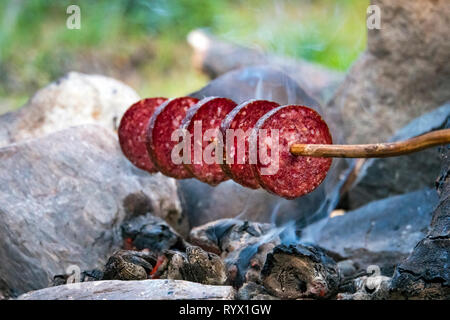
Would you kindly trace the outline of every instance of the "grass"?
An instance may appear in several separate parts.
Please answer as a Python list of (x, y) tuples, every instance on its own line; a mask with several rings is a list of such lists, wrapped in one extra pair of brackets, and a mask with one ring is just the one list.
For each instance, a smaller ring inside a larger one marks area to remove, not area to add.
[[(194, 70), (190, 62), (191, 52), (185, 40), (186, 34), (194, 28), (203, 27), (228, 40), (283, 55), (314, 61), (344, 72), (364, 49), (366, 40), (365, 15), (369, 0), (307, 0), (303, 1), (295, 0), (231, 0), (117, 0), (113, 1), (65, 0), (5, 0), (0, 2), (0, 111), (17, 108), (36, 90), (70, 70), (100, 73), (118, 78), (135, 88), (141, 96), (175, 96), (185, 94), (204, 85), (209, 79)], [(81, 9), (81, 30), (66, 29), (66, 9), (69, 4), (78, 4)]]

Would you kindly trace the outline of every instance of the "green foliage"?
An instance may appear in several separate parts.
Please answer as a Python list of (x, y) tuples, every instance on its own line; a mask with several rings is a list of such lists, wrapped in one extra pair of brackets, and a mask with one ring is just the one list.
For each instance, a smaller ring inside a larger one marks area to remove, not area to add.
[[(208, 28), (214, 33), (229, 40), (279, 54), (311, 60), (339, 70), (346, 70), (365, 47), (366, 31), (365, 22), (368, 0), (280, 0), (129, 0), (2, 0), (0, 4), (0, 96), (15, 97), (20, 101), (40, 87), (71, 69), (84, 71), (82, 67), (89, 68), (90, 59), (106, 65), (105, 74), (115, 76), (135, 87), (141, 95), (155, 94), (172, 96), (189, 92), (204, 84), (208, 80), (193, 70), (190, 61), (190, 50), (185, 41), (186, 34), (197, 27)], [(66, 9), (72, 3), (81, 7), (81, 30), (66, 29)], [(143, 47), (149, 54), (136, 63), (131, 57)], [(119, 68), (121, 61), (131, 66), (133, 75)]]

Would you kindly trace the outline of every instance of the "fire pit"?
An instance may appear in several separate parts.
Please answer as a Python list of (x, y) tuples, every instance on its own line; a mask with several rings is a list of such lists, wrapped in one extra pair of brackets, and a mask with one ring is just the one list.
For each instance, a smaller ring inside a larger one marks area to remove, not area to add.
[[(368, 31), (368, 48), (345, 76), (310, 63), (269, 55), (221, 40), (201, 30), (194, 30), (187, 39), (195, 52), (195, 65), (215, 79), (198, 91), (172, 99), (161, 97), (141, 99), (133, 89), (115, 79), (72, 72), (39, 91), (21, 110), (0, 116), (0, 299), (37, 300), (53, 299), (198, 300), (337, 300), (450, 299), (449, 251), (450, 183), (450, 104), (448, 70), (442, 61), (448, 62), (447, 33), (436, 31), (442, 37), (433, 37), (416, 16), (427, 8), (433, 13), (423, 19), (444, 24), (449, 7), (441, 1), (424, 1), (420, 4), (401, 1), (395, 5), (383, 0), (373, 2), (387, 12), (382, 29)], [(423, 41), (410, 41), (412, 31), (424, 37)], [(229, 130), (240, 129), (247, 134), (230, 137)], [(263, 130), (277, 130), (277, 135), (261, 136)], [(406, 31), (402, 21), (411, 21)]]

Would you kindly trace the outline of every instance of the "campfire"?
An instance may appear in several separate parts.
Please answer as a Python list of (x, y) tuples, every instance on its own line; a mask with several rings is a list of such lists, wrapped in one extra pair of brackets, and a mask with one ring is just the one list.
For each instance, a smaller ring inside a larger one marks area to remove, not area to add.
[[(22, 109), (0, 116), (0, 177), (5, 183), (0, 184), (0, 299), (130, 299), (323, 300), (450, 299), (449, 261), (450, 129), (449, 79), (442, 75), (440, 61), (434, 57), (442, 50), (423, 50), (422, 45), (404, 40), (404, 26), (388, 14), (382, 35), (369, 30), (368, 48), (346, 75), (304, 61), (282, 58), (221, 40), (202, 30), (193, 30), (187, 38), (194, 51), (194, 65), (213, 79), (202, 89), (173, 99), (158, 96), (142, 99), (127, 85), (106, 77), (72, 72), (37, 92)], [(415, 20), (419, 4), (403, 13), (419, 35), (424, 27)], [(405, 4), (389, 4), (385, 1), (373, 1), (382, 4), (389, 14)], [(431, 83), (428, 91), (410, 82), (413, 77)], [(418, 64), (410, 70), (401, 61), (407, 59)]]

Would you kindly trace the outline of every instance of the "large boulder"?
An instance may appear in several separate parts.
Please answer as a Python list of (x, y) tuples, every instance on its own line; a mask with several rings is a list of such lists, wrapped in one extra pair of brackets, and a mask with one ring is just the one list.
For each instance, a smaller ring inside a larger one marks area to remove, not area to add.
[(348, 212), (342, 216), (338, 216), (320, 221), (302, 230), (301, 241), (312, 242), (327, 250), (332, 257), (339, 261), (349, 259), (353, 260), (361, 270), (371, 265), (378, 265), (383, 273), (388, 276), (392, 276), (394, 268), (410, 254), (419, 240), (427, 233), (433, 210), (438, 202), (438, 197), (434, 189), (426, 189), (410, 193), (372, 202), (356, 210)]
[(209, 96), (222, 96), (227, 97), (239, 104), (250, 99), (265, 99), (275, 101), (281, 104), (289, 104), (300, 103), (313, 108), (320, 113), (323, 114), (322, 110), (317, 101), (312, 97), (292, 78), (284, 72), (271, 66), (257, 65), (230, 71), (211, 81), (208, 85), (191, 95), (200, 99)]
[[(266, 192), (262, 189), (254, 190), (244, 187), (230, 180), (213, 187), (193, 179), (181, 180), (179, 183), (186, 210), (190, 218), (192, 226), (198, 226), (217, 219), (237, 217), (259, 222), (268, 222), (275, 221), (281, 223), (295, 219), (305, 221), (326, 215), (334, 206), (338, 197), (338, 187), (344, 178), (341, 174), (346, 167), (346, 162), (341, 159), (336, 159), (325, 180), (314, 192), (294, 200), (287, 200)], [(339, 130), (334, 125), (334, 119), (330, 119), (317, 102), (312, 98), (291, 78), (283, 72), (267, 66), (253, 66), (232, 71), (219, 77), (200, 90), (190, 95), (199, 98), (210, 96), (225, 96), (232, 99), (238, 103), (251, 99), (266, 99), (275, 101), (282, 105), (287, 104), (299, 104), (308, 105), (320, 113), (326, 120), (329, 125), (335, 142), (340, 142)]]
[(2, 179), (0, 186), (0, 290), (12, 295), (47, 287), (54, 275), (65, 273), (66, 268), (74, 264), (82, 270), (87, 270), (102, 266), (109, 254), (121, 244), (120, 225), (124, 219), (148, 211), (168, 221), (175, 229), (187, 231), (187, 221), (182, 214), (175, 181), (160, 174), (151, 175), (132, 166), (122, 155), (115, 136), (108, 130), (99, 126), (87, 125), (68, 129), (40, 138), (0, 148), (0, 175)]
[(116, 130), (123, 114), (130, 105), (140, 99), (138, 95), (134, 90), (123, 83), (114, 79), (99, 75), (90, 75), (74, 72), (70, 72), (34, 94), (27, 104), (17, 111), (8, 113), (0, 116), (0, 147), (26, 139), (33, 138), (73, 126), (84, 124), (97, 124), (112, 130)]
[(269, 54), (252, 48), (241, 46), (222, 40), (203, 30), (198, 29), (189, 33), (188, 38), (188, 42), (194, 50), (193, 62), (195, 66), (207, 74), (212, 78), (216, 78), (233, 70), (252, 66), (263, 65), (272, 67), (284, 72), (294, 79), (297, 83), (309, 93), (321, 101), (328, 100), (336, 88), (343, 78), (342, 74), (315, 63), (300, 59), (295, 59)]
[(342, 115), (341, 128), (344, 132), (348, 143), (373, 143), (388, 139), (398, 129), (404, 126), (412, 119), (443, 104), (450, 99), (450, 63), (450, 38), (448, 17), (450, 16), (450, 2), (446, 0), (430, 0), (416, 1), (400, 0), (396, 1), (384, 0), (372, 0), (371, 4), (379, 6), (381, 13), (381, 29), (368, 30), (368, 48), (355, 63), (328, 106), (330, 110)]
[[(349, 209), (355, 209), (369, 202), (389, 197), (395, 195), (402, 194), (426, 188), (432, 188), (434, 185), (434, 181), (439, 172), (441, 165), (441, 158), (435, 147), (411, 154), (399, 157), (385, 158), (376, 158), (365, 161), (359, 171), (357, 180), (350, 189), (348, 193), (348, 201)], [(450, 117), (450, 102), (435, 110), (413, 120), (406, 126), (398, 131), (389, 141), (397, 141), (404, 140), (436, 130), (443, 128)]]
[[(391, 288), (392, 296), (396, 298), (427, 299), (450, 299), (450, 192), (450, 145), (442, 147), (442, 169), (437, 182), (438, 192), (440, 195), (440, 201), (434, 212), (430, 226), (430, 230), (426, 236), (418, 242), (411, 255), (396, 268), (392, 282)], [(450, 128), (450, 121), (446, 126)]]
[(20, 300), (188, 300), (234, 300), (237, 292), (230, 286), (223, 286), (203, 285), (198, 283), (181, 280), (153, 280), (131, 281), (107, 280), (109, 281), (99, 281), (70, 284), (48, 288), (27, 293), (17, 298)]

